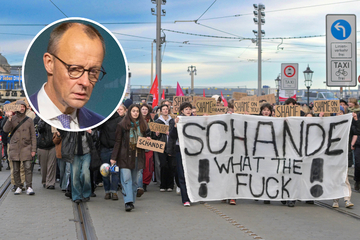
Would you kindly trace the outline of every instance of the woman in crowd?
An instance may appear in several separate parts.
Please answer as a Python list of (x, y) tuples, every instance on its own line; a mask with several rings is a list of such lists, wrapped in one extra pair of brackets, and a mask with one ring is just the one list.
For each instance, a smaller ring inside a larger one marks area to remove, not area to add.
[[(263, 103), (260, 108), (260, 113), (259, 115), (268, 117), (272, 117), (273, 108), (271, 104), (267, 103)], [(264, 200), (264, 204), (270, 204), (270, 201), (268, 200)]]
[[(145, 150), (145, 167), (143, 171), (138, 180), (138, 186), (137, 197), (141, 197), (141, 196), (145, 190), (146, 193), (147, 189), (147, 186), (150, 184), (152, 176), (154, 170), (153, 159), (153, 151), (147, 150)], [(143, 117), (147, 124), (154, 121), (151, 117), (152, 108), (144, 102), (141, 106), (141, 113)]]
[(150, 132), (145, 121), (140, 112), (140, 105), (132, 104), (129, 108), (127, 113), (122, 121), (117, 125), (116, 134), (116, 142), (111, 157), (110, 163), (119, 165), (120, 171), (120, 178), (125, 206), (125, 211), (130, 211), (135, 208), (134, 203), (136, 198), (138, 173), (140, 174), (139, 170), (144, 168), (145, 164), (145, 150), (143, 149), (137, 148), (138, 137), (143, 137), (150, 136)]
[[(175, 148), (170, 150), (171, 154), (175, 154), (176, 160), (176, 168), (178, 179), (178, 183), (181, 193), (182, 201), (185, 207), (190, 207), (190, 202), (189, 198), (187, 194), (186, 184), (185, 180), (184, 171), (183, 167), (181, 154), (179, 145), (177, 128), (177, 124), (179, 120), (178, 116), (175, 120), (175, 125), (170, 131), (169, 137), (176, 141), (176, 145), (170, 145), (169, 143), (169, 147)], [(185, 102), (180, 105), (179, 111), (179, 115), (182, 116), (191, 116), (192, 114), (192, 106), (189, 102)]]

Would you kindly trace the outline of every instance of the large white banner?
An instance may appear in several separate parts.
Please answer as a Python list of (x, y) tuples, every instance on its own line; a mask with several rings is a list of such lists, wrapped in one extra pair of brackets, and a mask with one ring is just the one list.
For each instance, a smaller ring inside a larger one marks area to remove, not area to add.
[(181, 117), (177, 127), (186, 180), (187, 190), (191, 202), (230, 199), (294, 200), (334, 199), (349, 195), (345, 182), (347, 172), (349, 131), (352, 119), (352, 114), (333, 117), (314, 118), (306, 117), (297, 117), (279, 118), (234, 114), (194, 117)]

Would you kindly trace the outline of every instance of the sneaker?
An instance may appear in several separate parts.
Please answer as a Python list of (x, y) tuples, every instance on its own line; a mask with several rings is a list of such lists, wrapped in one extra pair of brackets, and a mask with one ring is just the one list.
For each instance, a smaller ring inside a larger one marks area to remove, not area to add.
[(29, 195), (34, 195), (35, 193), (31, 187), (28, 187), (27, 191), (26, 189), (26, 194)]
[(185, 202), (184, 205), (184, 207), (190, 207), (190, 202)]
[(106, 193), (104, 199), (109, 200), (107, 199), (111, 199), (111, 193)]
[(136, 197), (141, 197), (143, 195), (144, 191), (144, 189), (143, 188), (139, 188), (137, 189), (137, 193)]
[(270, 201), (268, 200), (264, 200), (263, 203), (266, 204), (270, 204)]
[(339, 208), (339, 200), (338, 199), (334, 199), (333, 202), (333, 203), (332, 207), (335, 208)]
[(19, 187), (17, 187), (16, 192), (15, 190), (14, 195), (18, 195), (22, 193), (22, 189)]
[(16, 188), (15, 184), (11, 190), (13, 192), (15, 192), (17, 190), (17, 186)]
[(101, 182), (97, 184), (97, 187), (103, 187), (103, 183)]
[(165, 192), (167, 190), (160, 188), (160, 192)]
[(118, 196), (117, 193), (112, 193), (112, 200), (118, 200)]
[(179, 195), (181, 194), (181, 191), (179, 187), (177, 187), (176, 190), (176, 194)]
[(236, 203), (235, 199), (230, 199), (229, 204), (232, 205), (236, 205)]
[(294, 207), (295, 205), (295, 201), (287, 201), (287, 206), (290, 207)]
[(168, 192), (172, 192), (174, 190), (172, 188), (168, 188), (167, 191)]
[(346, 208), (350, 208), (354, 206), (355, 205), (348, 200), (345, 201), (345, 206)]
[(125, 211), (129, 212), (133, 209), (130, 203), (125, 203)]

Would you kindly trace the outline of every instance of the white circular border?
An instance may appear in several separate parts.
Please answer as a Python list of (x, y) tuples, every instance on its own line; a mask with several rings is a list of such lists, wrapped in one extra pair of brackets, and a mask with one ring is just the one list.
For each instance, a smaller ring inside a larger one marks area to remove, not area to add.
[[(115, 36), (105, 27), (99, 23), (95, 21), (86, 18), (76, 17), (71, 17), (69, 18), (64, 18), (51, 23), (42, 29), (33, 39), (29, 45), (25, 54), (22, 66), (23, 86), (24, 92), (29, 103), (32, 108), (41, 119), (50, 125), (64, 131), (75, 132), (80, 132), (90, 130), (95, 128), (101, 125), (107, 121), (117, 110), (121, 104), (125, 96), (127, 89), (126, 89), (128, 85), (128, 65), (126, 56), (124, 51), (121, 45)], [(56, 126), (54, 126), (49, 122), (48, 121), (41, 118), (41, 114), (35, 109), (29, 97), (26, 89), (25, 78), (25, 64), (29, 50), (30, 50), (33, 44), (42, 33), (49, 28), (54, 25), (63, 22), (71, 21), (74, 20), (78, 20), (92, 23), (96, 25), (106, 31), (115, 41), (119, 47), (123, 55), (125, 66), (126, 81), (125, 84), (122, 96), (116, 108), (112, 111), (110, 115), (103, 120), (97, 124), (93, 125), (92, 127), (81, 129), (70, 129), (60, 128)]]

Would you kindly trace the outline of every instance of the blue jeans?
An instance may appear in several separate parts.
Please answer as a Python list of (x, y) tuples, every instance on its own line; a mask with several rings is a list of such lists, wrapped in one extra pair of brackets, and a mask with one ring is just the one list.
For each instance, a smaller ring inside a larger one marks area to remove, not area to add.
[(73, 163), (71, 165), (71, 173), (72, 199), (73, 201), (84, 198), (90, 197), (91, 193), (91, 183), (90, 172), (89, 168), (91, 159), (90, 153), (88, 153), (80, 156), (75, 154)]
[(122, 192), (125, 204), (130, 202), (135, 203), (138, 185), (137, 181), (138, 179), (138, 174), (140, 174), (140, 171), (138, 171), (137, 166), (138, 166), (137, 162), (137, 158), (136, 157), (135, 168), (135, 169), (120, 168), (120, 178), (122, 186)]
[[(101, 176), (103, 180), (105, 193), (117, 193), (117, 189), (119, 181), (119, 172), (115, 173), (110, 173), (108, 177)], [(101, 148), (101, 154), (100, 152), (101, 159), (103, 163), (107, 163), (111, 166), (110, 162), (111, 156), (113, 149), (105, 148)]]
[(66, 190), (67, 189), (68, 181), (70, 176), (70, 172), (71, 164), (62, 160), (63, 159), (57, 159), (57, 161), (60, 171), (60, 187), (62, 190)]
[(139, 172), (137, 181), (138, 187), (139, 188), (143, 188), (143, 169), (140, 169)]

